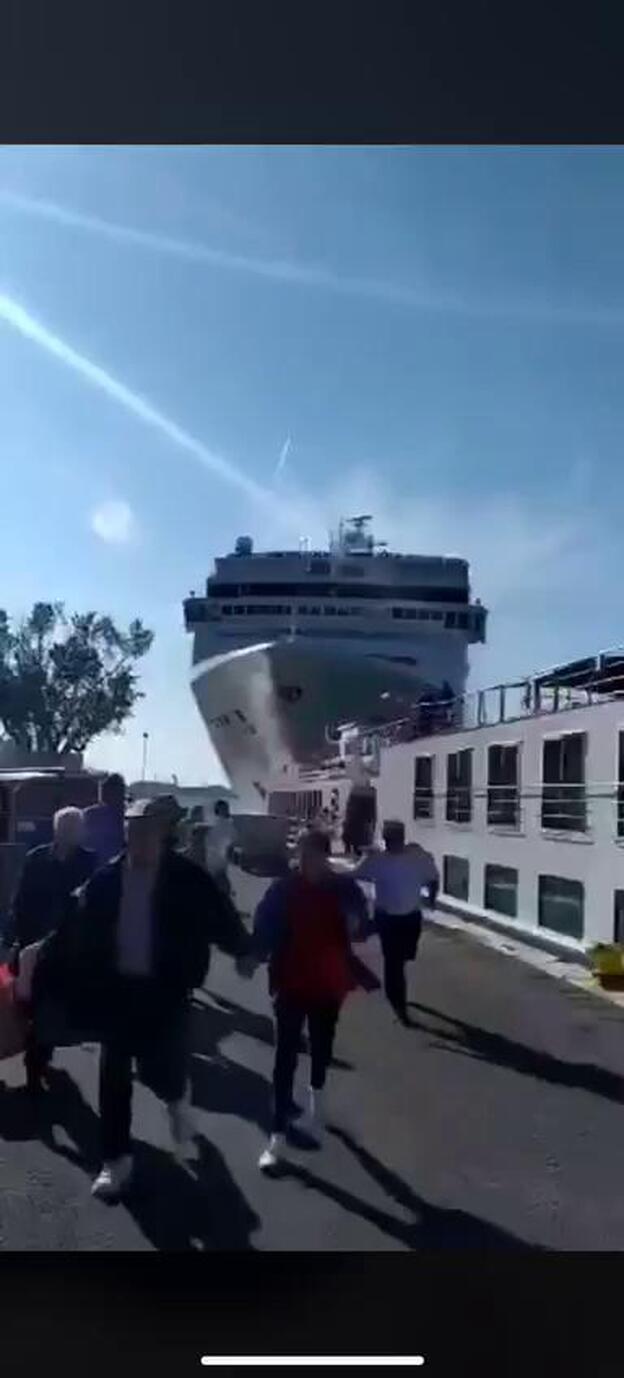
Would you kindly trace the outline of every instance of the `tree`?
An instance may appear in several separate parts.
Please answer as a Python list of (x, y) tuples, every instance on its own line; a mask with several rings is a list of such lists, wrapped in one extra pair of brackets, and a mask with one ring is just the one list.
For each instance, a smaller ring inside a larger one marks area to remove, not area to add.
[(93, 612), (66, 614), (62, 603), (36, 603), (28, 617), (13, 628), (6, 612), (0, 609), (0, 723), (7, 738), (24, 750), (36, 752), (83, 752), (92, 740), (107, 731), (117, 733), (141, 697), (134, 665), (150, 648), (154, 635), (138, 620), (133, 621), (126, 632), (120, 631), (110, 617)]

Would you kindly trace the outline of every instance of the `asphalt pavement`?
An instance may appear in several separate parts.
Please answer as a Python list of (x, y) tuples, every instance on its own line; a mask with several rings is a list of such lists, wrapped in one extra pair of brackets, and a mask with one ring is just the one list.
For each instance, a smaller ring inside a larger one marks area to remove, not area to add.
[[(0, 1248), (19, 1250), (417, 1250), (423, 1247), (558, 1250), (624, 1249), (624, 1015), (617, 1007), (454, 930), (428, 924), (410, 980), (414, 1029), (398, 1026), (380, 994), (352, 996), (341, 1022), (328, 1092), (329, 1133), (321, 1150), (293, 1142), (280, 1176), (266, 1179), (257, 1171), (257, 1159), (269, 1126), (272, 1031), (265, 973), (243, 982), (226, 958), (216, 957), (205, 989), (195, 1000), (192, 1081), (199, 1132), (197, 1164), (179, 1168), (169, 1156), (165, 1111), (147, 1090), (135, 1088), (136, 1187), (128, 1201), (111, 1207), (90, 1198), (90, 1181), (98, 1165), (97, 1048), (57, 1052), (52, 1086), (37, 1111), (27, 1099), (19, 1058), (0, 1066)], [(238, 876), (240, 906), (249, 912), (267, 882)], [(379, 970), (376, 941), (372, 939), (361, 955)]]

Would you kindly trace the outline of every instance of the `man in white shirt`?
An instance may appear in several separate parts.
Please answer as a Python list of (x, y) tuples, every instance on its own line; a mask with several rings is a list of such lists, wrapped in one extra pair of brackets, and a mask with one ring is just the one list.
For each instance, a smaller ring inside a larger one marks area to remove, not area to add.
[(375, 919), (384, 958), (384, 986), (386, 995), (400, 1022), (407, 1026), (410, 1022), (407, 1010), (406, 963), (415, 959), (422, 927), (422, 903), (434, 905), (439, 883), (439, 874), (433, 857), (418, 844), (406, 846), (404, 824), (398, 820), (385, 822), (383, 830), (385, 852), (373, 851), (353, 869), (352, 874), (356, 880), (373, 884), (375, 891)]

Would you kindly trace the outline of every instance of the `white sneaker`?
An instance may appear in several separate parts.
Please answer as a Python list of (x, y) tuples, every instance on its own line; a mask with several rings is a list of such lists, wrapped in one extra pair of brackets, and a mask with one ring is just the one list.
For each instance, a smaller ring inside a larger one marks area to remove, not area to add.
[(196, 1156), (196, 1145), (194, 1139), (196, 1127), (188, 1094), (182, 1100), (170, 1103), (167, 1107), (170, 1129), (173, 1145), (174, 1156), (179, 1163)]
[(270, 1137), (267, 1147), (263, 1150), (258, 1162), (258, 1166), (261, 1171), (267, 1171), (273, 1169), (278, 1166), (281, 1158), (284, 1145), (284, 1134), (276, 1133)]
[(92, 1185), (92, 1195), (103, 1200), (115, 1200), (123, 1195), (131, 1180), (133, 1169), (133, 1160), (129, 1154), (115, 1161), (104, 1164), (99, 1174)]
[(310, 1088), (308, 1094), (308, 1109), (296, 1126), (308, 1137), (320, 1144), (323, 1138), (325, 1125), (324, 1114), (324, 1095), (322, 1091)]

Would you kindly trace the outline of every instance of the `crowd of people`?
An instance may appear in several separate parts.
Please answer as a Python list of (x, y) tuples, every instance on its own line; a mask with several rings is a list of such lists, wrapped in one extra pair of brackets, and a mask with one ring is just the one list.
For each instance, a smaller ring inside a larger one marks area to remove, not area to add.
[[(333, 856), (330, 819), (318, 819), (301, 834), (295, 867), (268, 886), (249, 928), (237, 910), (228, 872), (235, 832), (226, 801), (217, 802), (212, 828), (196, 823), (185, 837), (180, 831), (182, 813), (172, 795), (126, 802), (123, 781), (115, 775), (105, 782), (99, 803), (85, 811), (66, 807), (55, 815), (53, 842), (28, 854), (16, 891), (5, 938), (25, 1018), (24, 1064), (27, 1087), (34, 1098), (42, 1096), (55, 1047), (88, 1040), (100, 1044), (99, 1099), (102, 1165), (92, 1186), (95, 1196), (119, 1200), (132, 1182), (132, 1099), (134, 1074), (167, 1105), (173, 1150), (180, 1160), (192, 1155), (194, 1127), (190, 1095), (191, 993), (205, 983), (213, 945), (234, 959), (239, 976), (247, 978), (266, 963), (275, 1027), (272, 1130), (258, 1161), (263, 1172), (277, 1167), (292, 1123), (319, 1142), (323, 1131), (323, 1095), (341, 1011), (352, 990), (375, 990), (381, 983), (353, 949), (376, 931), (382, 948), (385, 994), (400, 1024), (408, 1025), (405, 965), (417, 955), (424, 903), (435, 903), (439, 876), (432, 858), (421, 847), (407, 843), (401, 822), (384, 824), (384, 850), (370, 849), (356, 860)], [(304, 1030), (311, 1056), (307, 1105), (296, 1104), (294, 1084)], [(375, 891), (374, 919), (362, 886)]]

